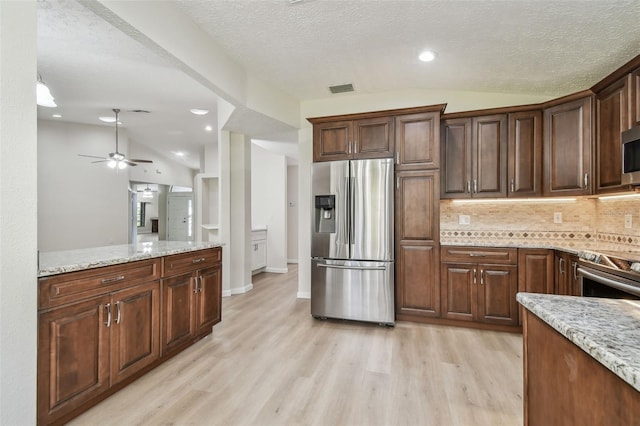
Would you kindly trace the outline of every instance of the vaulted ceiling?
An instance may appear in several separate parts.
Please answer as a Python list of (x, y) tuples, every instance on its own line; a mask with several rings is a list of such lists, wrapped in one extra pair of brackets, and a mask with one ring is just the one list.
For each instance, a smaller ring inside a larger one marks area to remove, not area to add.
[[(179, 10), (209, 34), (237, 63), (278, 89), (301, 101), (330, 97), (328, 86), (352, 82), (356, 94), (421, 89), (548, 95), (549, 99), (587, 88), (640, 53), (640, 1), (560, 1), (514, 0), (502, 1), (384, 0), (233, 0), (182, 0), (174, 2)], [(109, 114), (114, 106), (123, 109), (121, 120), (132, 138), (169, 157), (176, 151), (186, 152), (185, 164), (197, 169), (202, 146), (216, 137), (203, 129), (207, 125), (216, 126), (216, 94), (91, 11), (76, 0), (42, 0), (38, 2), (38, 71), (53, 91), (59, 106), (55, 110), (39, 107), (39, 118), (51, 119), (51, 114), (59, 113), (65, 121), (100, 124), (96, 117)], [(421, 63), (416, 56), (427, 47), (438, 53), (435, 62)], [(202, 117), (189, 113), (190, 108), (206, 108), (212, 112)], [(150, 114), (128, 112), (135, 109), (150, 110)]]

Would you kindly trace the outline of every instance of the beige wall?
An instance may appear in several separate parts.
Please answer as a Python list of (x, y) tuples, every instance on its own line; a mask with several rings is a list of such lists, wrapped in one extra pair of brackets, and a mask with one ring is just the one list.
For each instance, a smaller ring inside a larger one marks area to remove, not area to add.
[[(517, 202), (502, 200), (498, 202), (474, 203), (461, 203), (451, 200), (441, 200), (440, 205), (440, 227), (442, 244), (514, 245), (538, 247), (552, 246), (579, 249), (622, 250), (640, 251), (640, 198), (621, 200), (599, 200), (593, 197), (577, 197), (575, 201), (557, 202), (552, 199), (547, 199), (542, 202)], [(459, 215), (470, 215), (470, 225), (459, 225)], [(625, 218), (628, 214), (632, 215), (632, 229), (625, 228)], [(562, 213), (562, 223), (554, 223), (554, 213)]]

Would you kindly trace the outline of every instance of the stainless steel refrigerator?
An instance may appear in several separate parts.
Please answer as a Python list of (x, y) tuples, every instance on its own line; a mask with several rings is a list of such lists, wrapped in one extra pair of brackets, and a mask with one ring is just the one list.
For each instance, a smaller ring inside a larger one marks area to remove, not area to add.
[(317, 318), (334, 318), (365, 321), (389, 325), (395, 323), (394, 298), (393, 212), (393, 159), (371, 159), (314, 163), (312, 170), (312, 227), (311, 250), (312, 263), (311, 286), (311, 314)]

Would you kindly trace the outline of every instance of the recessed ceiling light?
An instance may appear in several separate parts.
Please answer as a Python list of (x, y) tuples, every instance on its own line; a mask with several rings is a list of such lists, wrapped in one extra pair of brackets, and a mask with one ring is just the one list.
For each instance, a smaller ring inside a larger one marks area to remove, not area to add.
[(175, 155), (179, 157), (184, 157), (185, 153), (184, 152), (178, 151), (179, 152), (174, 152)]
[(213, 130), (212, 126), (207, 125), (205, 128), (206, 131), (211, 132)]
[(210, 110), (203, 109), (199, 109), (193, 108), (195, 109), (190, 109), (190, 112), (196, 115), (206, 115), (209, 111)]
[(60, 118), (63, 117), (59, 114), (53, 114), (52, 117), (55, 118)]
[(436, 56), (436, 53), (430, 50), (425, 50), (427, 51), (423, 51), (419, 56), (419, 60), (425, 62), (429, 62), (434, 60)]

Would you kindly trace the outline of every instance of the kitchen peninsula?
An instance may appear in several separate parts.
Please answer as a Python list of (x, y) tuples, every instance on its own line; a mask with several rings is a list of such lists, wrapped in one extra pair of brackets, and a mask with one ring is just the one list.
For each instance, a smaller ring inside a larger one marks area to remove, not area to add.
[(221, 321), (221, 272), (222, 249), (220, 244), (165, 241), (43, 253), (39, 257), (38, 306), (38, 424), (62, 423), (69, 420), (123, 387), (211, 332), (213, 325)]
[(519, 293), (517, 299), (525, 308), (523, 326), (524, 348), (524, 409), (525, 425), (606, 424), (637, 424), (640, 414), (640, 301)]

